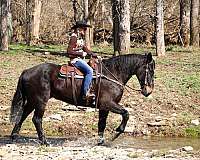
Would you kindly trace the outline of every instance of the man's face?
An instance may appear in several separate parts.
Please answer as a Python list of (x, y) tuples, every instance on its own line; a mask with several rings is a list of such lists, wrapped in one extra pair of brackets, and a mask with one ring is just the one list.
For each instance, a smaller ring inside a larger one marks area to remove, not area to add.
[(81, 28), (80, 27), (79, 32), (81, 35), (85, 35), (85, 33), (87, 29), (86, 26), (85, 28)]

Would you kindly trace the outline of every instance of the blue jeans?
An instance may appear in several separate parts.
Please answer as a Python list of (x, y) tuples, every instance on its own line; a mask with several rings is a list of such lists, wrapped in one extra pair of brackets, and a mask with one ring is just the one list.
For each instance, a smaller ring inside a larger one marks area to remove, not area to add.
[(78, 59), (73, 65), (79, 69), (84, 73), (84, 78), (82, 88), (82, 94), (85, 95), (86, 95), (86, 94), (90, 87), (92, 80), (93, 76), (92, 78), (93, 74), (93, 69), (82, 59)]

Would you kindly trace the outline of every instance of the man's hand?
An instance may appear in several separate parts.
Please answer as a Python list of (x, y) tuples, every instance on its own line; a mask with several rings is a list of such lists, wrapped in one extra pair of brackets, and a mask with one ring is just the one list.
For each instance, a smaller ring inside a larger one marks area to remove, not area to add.
[(102, 57), (101, 56), (97, 56), (98, 61), (101, 62), (102, 61)]
[(83, 52), (82, 56), (85, 57), (87, 54), (87, 52)]

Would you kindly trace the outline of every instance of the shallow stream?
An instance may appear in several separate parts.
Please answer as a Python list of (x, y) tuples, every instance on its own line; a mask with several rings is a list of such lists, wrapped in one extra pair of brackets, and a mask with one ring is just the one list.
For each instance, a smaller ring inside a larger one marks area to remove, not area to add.
[(149, 150), (172, 150), (184, 147), (185, 146), (191, 146), (196, 151), (200, 151), (200, 138), (192, 138), (174, 137), (135, 137), (125, 136), (121, 136), (112, 143), (112, 145), (118, 146), (127, 148), (126, 147), (138, 149)]

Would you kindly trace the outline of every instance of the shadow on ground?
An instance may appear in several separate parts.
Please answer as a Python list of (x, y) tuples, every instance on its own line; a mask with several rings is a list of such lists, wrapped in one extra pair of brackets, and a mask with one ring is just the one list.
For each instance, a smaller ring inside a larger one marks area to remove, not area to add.
[[(6, 135), (7, 136), (0, 137), (0, 146), (3, 146), (7, 144), (18, 144), (25, 145), (23, 144), (35, 145), (39, 145), (39, 142), (37, 137), (25, 136), (20, 136), (16, 141), (12, 141), (10, 138), (10, 136)], [(74, 141), (78, 139), (75, 137), (59, 138), (61, 137), (49, 137), (51, 138), (47, 138), (47, 142), (52, 146), (62, 146), (65, 142), (70, 141)]]

